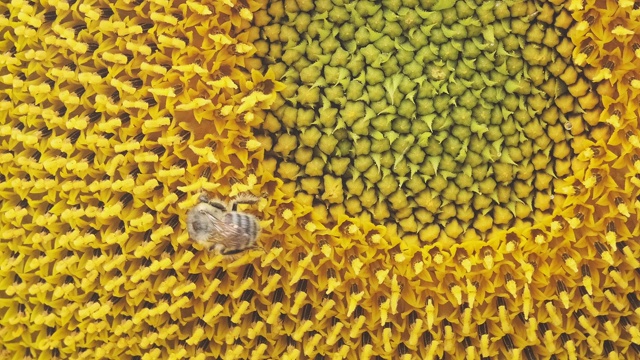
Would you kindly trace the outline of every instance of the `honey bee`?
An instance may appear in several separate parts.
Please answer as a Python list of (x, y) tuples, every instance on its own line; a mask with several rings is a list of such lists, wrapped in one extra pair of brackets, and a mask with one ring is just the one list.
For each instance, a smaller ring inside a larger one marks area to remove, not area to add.
[(260, 226), (257, 218), (250, 214), (238, 211), (237, 206), (241, 204), (255, 204), (259, 199), (250, 195), (238, 196), (228, 203), (214, 199), (210, 199), (207, 195), (203, 194), (199, 198), (199, 203), (190, 210), (187, 215), (187, 229), (191, 238), (198, 243), (206, 247), (210, 250), (225, 255), (235, 255), (251, 249), (260, 249), (256, 242), (260, 232)]

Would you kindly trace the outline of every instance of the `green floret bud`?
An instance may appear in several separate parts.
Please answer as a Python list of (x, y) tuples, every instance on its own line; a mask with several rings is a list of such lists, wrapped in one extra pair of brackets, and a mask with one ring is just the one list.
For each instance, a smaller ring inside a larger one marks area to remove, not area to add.
[(435, 64), (429, 64), (428, 66), (427, 64), (426, 72), (429, 79), (432, 80), (438, 81), (447, 79), (450, 73), (448, 69), (446, 67), (434, 65)]
[(382, 33), (387, 35), (391, 38), (395, 38), (400, 36), (403, 34), (403, 30), (400, 24), (399, 24), (395, 22), (388, 22), (386, 26), (383, 28)]
[(332, 37), (327, 37), (327, 38), (322, 41), (321, 41), (320, 45), (322, 49), (324, 54), (332, 54), (339, 46), (340, 48), (340, 43), (336, 38)]
[(485, 2), (479, 7), (475, 10), (476, 15), (482, 24), (485, 26), (489, 25), (495, 22), (495, 16), (493, 12), (493, 8), (495, 3), (492, 1), (488, 1), (490, 2)]
[(378, 11), (367, 19), (367, 22), (372, 30), (379, 32), (381, 32), (386, 24), (386, 20), (384, 19), (384, 15), (383, 10), (378, 10)]
[(422, 20), (416, 11), (406, 6), (406, 5), (399, 11), (400, 17), (400, 26), (406, 31), (409, 29), (413, 28), (422, 23)]
[(499, 19), (504, 19), (509, 17), (513, 15), (511, 13), (509, 7), (509, 6), (506, 2), (502, 1), (498, 2), (496, 2), (493, 10), (496, 18)]
[(439, 45), (446, 43), (451, 40), (446, 36), (441, 28), (433, 28), (431, 31), (430, 42)]
[(389, 150), (391, 145), (390, 144), (388, 139), (384, 138), (379, 140), (377, 139), (372, 139), (371, 142), (371, 151), (374, 153), (382, 153)]
[(402, 154), (404, 154), (415, 142), (415, 137), (411, 134), (401, 134), (403, 135), (399, 135), (397, 139), (391, 144), (392, 149), (396, 152)]
[(420, 64), (424, 64), (429, 63), (437, 59), (438, 59), (437, 51), (437, 47), (426, 46), (421, 48), (417, 51), (415, 60), (419, 62)]
[(451, 38), (455, 40), (462, 40), (468, 37), (467, 28), (463, 25), (459, 23), (455, 23), (451, 25), (450, 34), (451, 34)]
[(373, 164), (374, 163), (372, 158), (368, 155), (364, 156), (356, 156), (355, 160), (354, 161), (354, 166), (358, 171), (362, 173), (368, 170)]
[(408, 38), (409, 42), (414, 48), (419, 49), (429, 44), (429, 40), (427, 35), (422, 32), (421, 30), (417, 28), (413, 30), (409, 30)]
[(323, 134), (320, 139), (319, 144), (318, 142), (318, 147), (321, 151), (327, 155), (331, 155), (334, 151), (338, 142), (338, 138), (337, 140), (333, 135), (326, 134)]
[(346, 98), (349, 100), (354, 101), (360, 98), (363, 94), (364, 89), (364, 85), (360, 82), (356, 80), (352, 80), (349, 84), (346, 91)]
[(362, 54), (358, 53), (353, 55), (352, 56), (346, 67), (351, 73), (352, 77), (357, 77), (364, 70), (365, 66), (366, 65), (364, 56)]
[(310, 109), (300, 108), (297, 113), (296, 123), (297, 127), (306, 127), (311, 126), (311, 125), (315, 120), (315, 113), (314, 111)]
[(492, 26), (494, 31), (494, 35), (496, 39), (501, 40), (506, 38), (509, 33), (511, 31), (503, 26), (504, 22), (496, 22), (492, 24)]
[(323, 51), (322, 48), (317, 40), (314, 40), (306, 46), (306, 55), (309, 60), (314, 61), (314, 62), (319, 60), (321, 55), (323, 55)]
[(509, 75), (514, 76), (523, 70), (524, 66), (524, 63), (521, 58), (511, 57), (509, 57), (506, 61), (507, 70), (509, 73)]
[(439, 155), (443, 153), (443, 148), (441, 144), (432, 136), (429, 140), (427, 145), (426, 148), (426, 153), (430, 155), (428, 156), (434, 157)]
[(394, 154), (390, 151), (385, 151), (380, 158), (380, 164), (382, 168), (390, 168), (394, 165), (395, 159)]
[(393, 172), (400, 177), (405, 177), (411, 170), (409, 166), (409, 163), (401, 156), (403, 155), (396, 154), (396, 162), (393, 167)]
[(509, 147), (507, 150), (510, 158), (515, 162), (518, 163), (524, 160), (524, 158), (521, 149), (517, 147)]
[(369, 65), (373, 64), (378, 59), (381, 54), (381, 51), (373, 44), (369, 44), (360, 50), (360, 53), (363, 55), (366, 62)]
[(458, 194), (460, 190), (458, 186), (453, 182), (449, 182), (447, 186), (442, 192), (442, 196), (446, 199), (450, 200), (451, 201), (456, 201)]
[(472, 115), (472, 111), (463, 107), (456, 107), (451, 111), (451, 116), (456, 124), (460, 125), (469, 126), (471, 125)]
[(340, 128), (333, 131), (332, 135), (337, 139), (340, 140), (345, 140), (349, 138), (349, 130), (348, 130), (344, 128)]
[(370, 108), (377, 114), (395, 114), (397, 110), (397, 108), (396, 107), (389, 104), (386, 99), (381, 99), (381, 100), (374, 102), (370, 104)]
[(368, 138), (364, 137), (357, 140), (354, 145), (353, 148), (356, 156), (361, 155), (368, 155), (371, 149), (371, 140)]
[(527, 45), (522, 52), (522, 57), (532, 65), (540, 65), (544, 66), (551, 62), (552, 58), (552, 51), (548, 48), (543, 46), (531, 45)]
[(459, 53), (459, 51), (455, 48), (451, 42), (447, 42), (449, 43), (442, 44), (440, 47), (440, 51), (439, 52), (441, 59), (446, 60), (450, 60), (454, 61), (458, 59)]
[[(493, 124), (501, 124), (504, 118), (503, 113), (503, 108), (505, 107), (495, 106), (491, 111), (491, 116), (490, 123)], [(511, 95), (513, 94), (508, 94)]]
[(405, 65), (404, 64), (403, 70), (402, 72), (411, 79), (415, 79), (421, 76), (422, 75), (424, 70), (422, 66), (416, 61), (414, 60), (409, 63)]
[(485, 134), (485, 138), (490, 141), (496, 141), (502, 138), (502, 134), (501, 134), (499, 125), (488, 125), (488, 130)]
[[(435, 110), (434, 103), (433, 99), (430, 98), (432, 97), (434, 92), (432, 92), (426, 95), (422, 95), (418, 100), (416, 100), (417, 109), (417, 113), (418, 115), (422, 115), (433, 114)], [(428, 98), (425, 96), (429, 96)]]
[(370, 44), (371, 40), (370, 30), (365, 27), (360, 27), (355, 31), (354, 36), (357, 46), (361, 47)]
[(487, 86), (484, 81), (482, 75), (478, 72), (474, 73), (474, 74), (470, 80), (471, 89), (475, 90), (479, 90), (483, 89)]
[(321, 20), (312, 20), (308, 26), (307, 29), (306, 34), (312, 37), (312, 38), (316, 38), (319, 34), (320, 31), (324, 31), (323, 27), (325, 23)]
[(388, 53), (393, 51), (395, 50), (395, 46), (394, 42), (390, 36), (388, 35), (384, 35), (379, 39), (374, 42), (374, 44), (380, 51)]
[(481, 72), (486, 73), (487, 73), (491, 72), (494, 68), (494, 63), (485, 56), (484, 55), (480, 55), (477, 59), (475, 63), (476, 65), (476, 69)]
[(333, 86), (335, 87), (330, 87), (324, 88), (324, 93), (327, 99), (333, 103), (339, 104), (341, 106), (345, 106), (343, 105), (347, 102), (344, 96), (344, 91), (342, 87), (340, 86)]
[(328, 15), (329, 21), (330, 19), (333, 23), (340, 24), (344, 23), (350, 20), (350, 15), (346, 8), (341, 6), (335, 6), (329, 11)]
[(301, 132), (300, 137), (301, 143), (310, 148), (314, 148), (320, 139), (322, 135), (321, 131), (316, 127), (309, 127)]
[(411, 132), (411, 130), (412, 122), (407, 118), (397, 117), (399, 118), (395, 118), (392, 122), (392, 130), (400, 134), (406, 134)]
[(442, 23), (448, 26), (449, 26), (458, 21), (458, 15), (456, 10), (454, 7), (450, 7), (450, 8), (442, 10), (441, 12), (443, 17), (442, 19)]
[(449, 105), (450, 97), (446, 94), (443, 94), (436, 96), (434, 100), (434, 106), (435, 108), (437, 113), (442, 114), (448, 109), (450, 104)]
[(396, 57), (391, 57), (391, 58), (382, 64), (382, 69), (384, 72), (386, 76), (391, 76), (399, 72), (400, 72), (400, 68), (398, 64), (398, 61)]
[(330, 64), (332, 66), (346, 66), (349, 62), (350, 54), (345, 50), (341, 47), (340, 47), (332, 54)]
[[(512, 18), (511, 21), (511, 27), (512, 33), (518, 35), (522, 35), (522, 36), (526, 35), (528, 31), (530, 28), (531, 23), (518, 18)], [(541, 39), (543, 35), (539, 38)], [(537, 41), (540, 42), (542, 41)]]
[[(384, 72), (380, 69), (373, 68), (371, 67), (367, 67), (365, 77), (365, 79), (368, 85), (374, 85), (379, 84), (384, 81), (386, 77), (385, 76)], [(371, 98), (371, 92), (370, 95), (369, 93), (371, 101), (376, 101)]]
[(367, 86), (365, 90), (367, 94), (370, 101), (371, 102), (376, 102), (382, 99), (386, 96), (386, 92), (382, 84), (378, 83), (379, 84)]
[(513, 79), (509, 79), (505, 84), (505, 90), (509, 93), (515, 93), (521, 95), (527, 95), (531, 93), (531, 83), (528, 81), (524, 81), (522, 80), (518, 81)]
[(412, 51), (408, 51), (401, 48), (396, 51), (396, 55), (395, 57), (397, 60), (399, 65), (404, 67), (407, 64), (413, 61), (416, 54)]
[(374, 1), (364, 0), (362, 0), (357, 2), (355, 8), (358, 14), (359, 14), (364, 17), (368, 17), (373, 15), (380, 9), (381, 5), (378, 4)]
[(282, 25), (280, 29), (279, 35), (280, 41), (284, 43), (291, 42), (296, 44), (300, 43), (300, 37), (299, 33), (294, 29), (296, 28), (286, 25)]
[(410, 79), (410, 78), (405, 76), (401, 76), (401, 80), (399, 85), (398, 86), (398, 90), (404, 94), (408, 94), (415, 89), (418, 84)]
[(278, 114), (283, 124), (288, 127), (291, 128), (295, 127), (297, 124), (297, 119), (298, 113), (295, 108), (291, 107), (281, 107), (282, 110)]
[(361, 119), (356, 120), (351, 127), (351, 132), (352, 130), (354, 134), (365, 136), (369, 134), (369, 125), (370, 121), (368, 119), (364, 118), (359, 118)]
[[(468, 139), (471, 135), (472, 134), (470, 129), (469, 126), (463, 125), (454, 125), (451, 131), (452, 134), (457, 138), (461, 140), (463, 140)], [(471, 114), (471, 112), (468, 113)]]
[(298, 94), (297, 101), (302, 104), (309, 105), (317, 104), (320, 100), (320, 88), (310, 88), (305, 85), (298, 87)]
[(305, 147), (299, 147), (294, 154), (295, 162), (301, 165), (305, 165), (312, 160), (313, 156), (313, 151), (311, 148)]
[(456, 12), (458, 19), (462, 19), (473, 16), (475, 12), (474, 8), (475, 10), (476, 5), (474, 5), (472, 9), (472, 7), (468, 5), (466, 1), (456, 1), (455, 6)]
[(495, 180), (503, 184), (508, 184), (512, 182), (514, 178), (513, 165), (509, 164), (498, 163), (494, 163), (492, 167), (493, 167), (494, 175)]
[(420, 146), (414, 145), (407, 151), (406, 156), (410, 162), (417, 165), (421, 164), (424, 160), (426, 155), (425, 153)]
[(345, 107), (340, 111), (340, 115), (347, 125), (350, 126), (357, 120), (363, 118), (365, 114), (365, 109), (364, 102), (360, 101), (355, 102), (353, 101), (348, 101), (345, 105)]
[(402, 0), (383, 0), (382, 2), (383, 6), (389, 10), (394, 12), (398, 12), (398, 11), (402, 5)]
[(474, 174), (474, 179), (479, 180), (480, 180), (485, 177), (480, 178), (475, 175), (476, 170), (479, 166), (485, 162), (480, 153), (472, 152), (473, 151), (468, 151), (465, 160), (465, 164), (468, 164), (474, 170), (472, 170)]
[(316, 157), (306, 164), (305, 169), (304, 171), (306, 175), (313, 176), (320, 176), (324, 175), (324, 173), (325, 161), (320, 158)]
[(305, 33), (311, 22), (311, 17), (308, 13), (304, 12), (300, 12), (296, 17), (294, 24), (296, 31), (300, 34)]
[(435, 191), (439, 193), (445, 189), (448, 185), (448, 181), (441, 175), (437, 175), (431, 179), (428, 183), (430, 188)]
[(468, 145), (469, 150), (474, 152), (479, 153), (487, 146), (487, 142), (486, 139), (479, 137), (474, 137), (470, 139), (469, 146)]
[(320, 111), (319, 121), (321, 125), (326, 128), (332, 128), (335, 126), (338, 112), (338, 108), (328, 108)]
[(477, 106), (478, 101), (477, 97), (469, 90), (467, 90), (458, 98), (457, 102), (458, 106), (460, 106), (469, 109), (473, 109)]
[[(506, 36), (502, 41), (504, 48), (505, 51), (510, 52), (519, 51), (521, 47), (520, 41), (519, 37), (512, 33)], [(514, 57), (517, 58), (519, 57)]]
[(303, 56), (296, 61), (294, 65), (294, 69), (298, 72), (299, 72), (305, 68), (311, 66), (311, 62), (305, 58)]
[(475, 71), (475, 70), (471, 68), (463, 61), (457, 61), (456, 68), (455, 72), (457, 76), (463, 79), (467, 79), (471, 78), (471, 77)]
[(398, 114), (407, 118), (411, 118), (415, 116), (416, 114), (416, 105), (411, 101), (407, 99), (401, 101), (397, 111)]
[(505, 139), (503, 144), (506, 146), (518, 146), (520, 142), (520, 133), (516, 133), (518, 134), (513, 134), (509, 136), (504, 136), (504, 140)]
[(391, 194), (397, 190), (398, 188), (398, 183), (395, 176), (391, 175), (390, 175), (383, 177), (381, 181), (376, 184), (376, 186), (380, 192), (381, 193), (385, 196), (387, 196)]
[(315, 66), (311, 66), (304, 69), (299, 73), (300, 75), (300, 80), (304, 83), (308, 85), (311, 85), (317, 81), (321, 76), (321, 71), (319, 67)]
[(332, 157), (330, 161), (330, 168), (332, 172), (339, 176), (341, 176), (347, 172), (350, 162), (350, 158), (346, 157)]
[(557, 31), (551, 28), (547, 28), (545, 32), (544, 39), (543, 37), (542, 43), (548, 47), (552, 48), (556, 48), (561, 41), (560, 35), (559, 35)]
[(338, 142), (336, 153), (339, 156), (349, 156), (353, 148), (352, 143), (350, 140), (344, 139)]
[(486, 102), (493, 103), (498, 103), (499, 101), (498, 95), (498, 91), (499, 90), (494, 87), (487, 87), (482, 91), (481, 96)]
[(449, 83), (447, 88), (448, 88), (449, 95), (457, 97), (463, 95), (467, 90), (467, 89), (462, 82), (452, 82), (454, 83)]
[[(454, 157), (458, 155), (462, 147), (462, 143), (459, 139), (454, 136), (448, 136), (443, 142), (444, 152)], [(443, 156), (443, 160), (448, 159), (455, 163), (452, 157), (447, 156)], [(454, 169), (448, 168), (445, 170), (453, 171), (456, 167), (452, 168)], [(442, 161), (441, 164), (442, 166)]]
[(463, 44), (463, 57), (469, 59), (475, 59), (481, 54), (481, 50), (478, 48), (474, 42), (470, 40), (466, 40)]

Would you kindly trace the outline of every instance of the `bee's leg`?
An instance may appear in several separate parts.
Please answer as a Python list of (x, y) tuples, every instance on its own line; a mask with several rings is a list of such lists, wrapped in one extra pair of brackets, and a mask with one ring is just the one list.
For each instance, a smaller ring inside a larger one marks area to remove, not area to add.
[(227, 206), (224, 202), (214, 199), (210, 199), (207, 201), (209, 205), (222, 211), (227, 211)]
[(254, 204), (258, 202), (259, 198), (254, 196), (250, 194), (242, 194), (237, 197), (230, 202), (230, 207), (231, 211), (237, 211), (237, 208), (238, 204)]
[(227, 251), (225, 246), (223, 244), (217, 243), (209, 247), (209, 251), (212, 251), (220, 254), (225, 255), (226, 250)]
[(244, 252), (252, 248), (245, 248), (243, 249), (225, 249), (220, 253), (226, 256), (232, 255), (236, 255)]

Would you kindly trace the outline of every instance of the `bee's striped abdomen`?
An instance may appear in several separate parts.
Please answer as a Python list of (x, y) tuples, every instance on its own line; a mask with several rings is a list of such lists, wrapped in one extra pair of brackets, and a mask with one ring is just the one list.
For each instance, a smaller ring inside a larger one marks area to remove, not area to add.
[(245, 235), (246, 243), (242, 244), (245, 248), (251, 246), (255, 242), (258, 235), (259, 230), (259, 225), (255, 217), (251, 215), (246, 214), (238, 212), (231, 212), (226, 215), (228, 220), (231, 224), (236, 225)]

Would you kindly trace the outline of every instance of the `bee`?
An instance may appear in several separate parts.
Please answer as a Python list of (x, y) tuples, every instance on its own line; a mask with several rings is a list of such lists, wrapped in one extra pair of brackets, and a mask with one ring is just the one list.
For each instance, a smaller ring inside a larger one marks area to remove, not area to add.
[(260, 249), (256, 242), (261, 230), (257, 217), (237, 210), (238, 204), (255, 204), (259, 199), (251, 195), (245, 195), (235, 198), (228, 203), (215, 199), (211, 199), (203, 193), (198, 199), (199, 203), (187, 212), (187, 229), (191, 238), (196, 242), (206, 247), (210, 250), (225, 255), (235, 255), (251, 249)]

